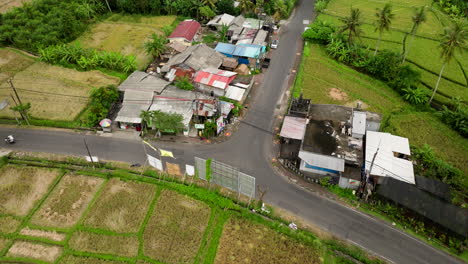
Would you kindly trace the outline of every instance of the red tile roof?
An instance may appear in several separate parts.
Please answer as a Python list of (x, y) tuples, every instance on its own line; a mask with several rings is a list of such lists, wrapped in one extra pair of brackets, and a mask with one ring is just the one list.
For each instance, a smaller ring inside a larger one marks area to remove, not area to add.
[(194, 81), (195, 82), (211, 86), (222, 89), (226, 89), (230, 83), (234, 80), (236, 76), (235, 72), (226, 71), (215, 69), (205, 69), (205, 70), (197, 72)]
[(188, 20), (190, 21), (184, 21), (180, 22), (178, 26), (176, 28), (171, 34), (168, 38), (170, 39), (177, 38), (183, 38), (190, 42), (194, 40), (193, 39), (197, 32), (201, 26), (199, 22), (192, 20)]

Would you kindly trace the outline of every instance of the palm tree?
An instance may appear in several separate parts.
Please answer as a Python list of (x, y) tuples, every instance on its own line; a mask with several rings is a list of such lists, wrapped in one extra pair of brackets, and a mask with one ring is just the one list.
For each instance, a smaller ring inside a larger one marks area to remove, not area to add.
[(405, 61), (411, 45), (411, 43), (414, 39), (414, 35), (415, 35), (419, 25), (426, 21), (426, 7), (424, 6), (419, 8), (418, 8), (414, 10), (414, 15), (412, 16), (413, 26), (410, 32), (411, 36), (411, 39), (409, 44), (407, 48), (405, 46), (407, 34), (405, 37), (403, 45), (405, 51), (404, 54), (402, 62), (403, 64)]
[(377, 42), (375, 50), (374, 55), (375, 56), (379, 48), (384, 30), (388, 32), (391, 22), (391, 21), (394, 17), (394, 15), (392, 12), (392, 7), (390, 3), (386, 3), (383, 9), (376, 8), (376, 16), (377, 18), (375, 31), (379, 31), (379, 38)]
[(254, 6), (253, 2), (250, 0), (239, 0), (239, 4), (238, 6), (241, 11), (245, 13), (253, 10)]
[(162, 56), (166, 50), (166, 46), (167, 40), (164, 36), (155, 34), (152, 34), (151, 39), (151, 40), (145, 43), (144, 42), (144, 47), (147, 53), (153, 56), (154, 60), (155, 59)]
[(345, 23), (344, 24), (339, 32), (340, 33), (344, 33), (342, 32), (348, 31), (348, 44), (352, 44), (354, 40), (354, 38), (359, 38), (359, 37), (362, 32), (363, 31), (359, 28), (362, 24), (361, 18), (360, 17), (361, 13), (359, 9), (355, 9), (351, 8), (351, 12), (349, 17), (340, 18), (341, 22)]
[(441, 77), (445, 67), (450, 61), (454, 56), (456, 51), (459, 51), (461, 54), (467, 48), (466, 45), (467, 33), (465, 21), (462, 19), (458, 19), (460, 20), (455, 20), (449, 28), (444, 29), (444, 33), (440, 42), (441, 52), (441, 57), (443, 60), (443, 64), (434, 90), (429, 101), (429, 105), (431, 103), (440, 83)]

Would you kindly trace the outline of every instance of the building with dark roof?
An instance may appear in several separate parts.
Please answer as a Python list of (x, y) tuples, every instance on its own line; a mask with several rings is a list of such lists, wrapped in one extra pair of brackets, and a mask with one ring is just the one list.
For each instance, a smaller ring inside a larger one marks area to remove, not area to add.
[(175, 55), (161, 68), (161, 72), (165, 73), (170, 71), (173, 66), (180, 65), (184, 65), (196, 71), (198, 71), (204, 68), (219, 68), (222, 64), (225, 57), (224, 55), (211, 48), (204, 44), (199, 44), (197, 45), (188, 47), (188, 48), (179, 54)]

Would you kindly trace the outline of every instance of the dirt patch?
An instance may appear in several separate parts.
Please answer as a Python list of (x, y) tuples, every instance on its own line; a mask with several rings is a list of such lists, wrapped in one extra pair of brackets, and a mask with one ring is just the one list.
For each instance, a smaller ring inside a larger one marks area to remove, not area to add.
[(0, 0), (0, 13), (5, 13), (15, 7), (19, 7), (23, 5), (23, 4), (27, 2), (31, 2), (33, 0)]
[(4, 217), (0, 217), (0, 233), (9, 234), (15, 232), (21, 223), (21, 221), (14, 218), (10, 216), (2, 216)]
[(210, 216), (210, 208), (205, 204), (201, 202), (179, 194), (175, 192), (166, 190), (162, 192), (151, 217), (146, 227), (143, 235), (144, 239), (144, 254), (153, 259), (167, 263), (193, 263), (199, 247)]
[(99, 198), (89, 212), (84, 222), (84, 225), (97, 228), (101, 228), (117, 232), (124, 233), (138, 232), (152, 200), (156, 192), (156, 187), (153, 185), (135, 182), (125, 182), (113, 177), (104, 188)]
[(348, 100), (348, 96), (345, 92), (340, 90), (341, 89), (335, 88), (331, 88), (328, 93), (330, 97), (334, 100), (341, 101), (346, 101)]
[(1, 238), (0, 236), (0, 252), (3, 251), (10, 241), (11, 240), (9, 240), (5, 238)]
[(128, 264), (128, 262), (120, 261), (108, 260), (95, 258), (89, 257), (81, 257), (79, 256), (67, 255), (58, 262), (61, 264)]
[(43, 169), (28, 167), (17, 167), (8, 165), (0, 169), (0, 196), (0, 213), (5, 214), (13, 214), (19, 216), (25, 216), (34, 205), (36, 201), (40, 199), (47, 191), (50, 185), (59, 174), (58, 170)]
[[(99, 87), (119, 83), (119, 79), (114, 77), (108, 76), (98, 71), (81, 72), (75, 70), (47, 64), (40, 62), (35, 63), (24, 69), (14, 74), (14, 84), (22, 101), (31, 103), (31, 113), (34, 117), (39, 118), (55, 120), (73, 120), (81, 112), (88, 102), (88, 97), (90, 92), (93, 87)], [(0, 85), (0, 101), (7, 99), (10, 107), (14, 104), (10, 95), (10, 86), (5, 80)], [(15, 117), (15, 113), (7, 107), (0, 111), (0, 116), (7, 117)]]
[(35, 224), (49, 226), (68, 227), (73, 226), (77, 222), (84, 211), (100, 186), (104, 181), (103, 179), (99, 178), (80, 175), (65, 175), (61, 181), (38, 211), (33, 215), (31, 222)]
[(138, 252), (139, 242), (137, 236), (128, 236), (106, 235), (82, 232), (74, 233), (69, 242), (71, 248), (79, 251), (83, 251), (95, 253), (101, 253), (129, 257), (133, 257), (137, 256)]
[(57, 231), (47, 231), (43, 230), (31, 229), (28, 227), (24, 227), (20, 232), (20, 234), (28, 236), (36, 237), (45, 238), (56, 241), (63, 241), (65, 238), (65, 234), (56, 232)]
[(166, 170), (168, 174), (173, 175), (182, 176), (181, 169), (180, 171), (180, 166), (178, 164), (174, 164), (172, 163), (166, 162)]
[(62, 252), (62, 248), (58, 246), (51, 246), (23, 241), (16, 241), (8, 251), (7, 256), (16, 257), (22, 257), (36, 259), (44, 261), (51, 262), (55, 261)]
[(322, 263), (319, 257), (319, 253), (314, 249), (296, 241), (265, 226), (251, 222), (247, 220), (238, 218), (233, 218), (228, 221), (224, 227), (223, 233), (219, 244), (215, 263), (219, 264), (242, 263), (262, 264), (277, 263), (289, 264), (316, 263)]

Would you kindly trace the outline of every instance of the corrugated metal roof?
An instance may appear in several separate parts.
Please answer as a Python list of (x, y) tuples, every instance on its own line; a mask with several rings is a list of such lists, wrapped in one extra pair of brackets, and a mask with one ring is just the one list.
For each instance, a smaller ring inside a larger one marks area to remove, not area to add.
[(182, 115), (183, 119), (183, 123), (187, 128), (193, 115), (192, 106), (193, 102), (191, 100), (187, 100), (162, 98), (158, 98), (150, 107), (150, 111), (160, 111), (166, 113), (173, 113)]
[(232, 99), (232, 100), (241, 101), (242, 98), (245, 92), (245, 89), (240, 88), (233, 86), (228, 86), (227, 90), (226, 91), (225, 97)]
[(218, 43), (216, 47), (215, 46), (215, 50), (222, 53), (231, 55), (235, 53), (234, 52), (236, 48), (236, 46), (232, 44), (224, 43)]
[(307, 119), (305, 118), (295, 117), (289, 116), (285, 116), (280, 134), (281, 138), (282, 137), (301, 140), (303, 139), (306, 128), (307, 123)]
[(298, 155), (300, 159), (310, 165), (332, 170), (343, 172), (344, 170), (345, 164), (345, 160), (343, 159), (331, 156), (308, 152), (309, 151), (304, 151), (300, 150)]
[(373, 175), (385, 177), (391, 177), (397, 180), (413, 184), (415, 184), (415, 180), (412, 162), (401, 158), (395, 157), (394, 153), (401, 153), (406, 155), (410, 155), (409, 140), (405, 138), (392, 135), (388, 133), (369, 131), (367, 131), (366, 142), (366, 159), (365, 168), (369, 170), (375, 154), (375, 159), (370, 174)]
[(141, 123), (142, 119), (140, 117), (141, 112), (144, 111), (148, 110), (148, 109), (150, 105), (148, 104), (128, 103), (126, 104), (124, 103), (117, 116), (115, 120), (115, 121), (119, 122), (130, 123), (138, 124)]
[(208, 67), (219, 68), (221, 65), (225, 56), (213, 49), (209, 47), (205, 44), (197, 44), (199, 45), (189, 47), (183, 52), (172, 57), (161, 69), (162, 72), (168, 72), (173, 65), (185, 64), (190, 67), (197, 71), (203, 68)]
[(187, 20), (179, 23), (175, 30), (174, 30), (168, 38), (168, 39), (183, 38), (188, 41), (191, 42), (196, 34), (198, 30), (202, 26), (197, 21), (191, 20)]
[(207, 23), (207, 25), (227, 25), (227, 26), (231, 25), (235, 18), (234, 16), (224, 13), (225, 14), (215, 16), (214, 18)]
[(200, 83), (202, 84), (211, 86), (222, 89), (226, 89), (230, 82), (231, 83), (234, 79), (236, 74), (235, 72), (225, 71), (211, 68), (201, 71), (197, 72), (194, 79), (194, 82)]
[(222, 53), (234, 56), (241, 57), (255, 58), (259, 58), (261, 53), (264, 51), (264, 47), (259, 45), (249, 44), (244, 44), (244, 43), (237, 45), (230, 44), (224, 43), (218, 43), (218, 44), (215, 49), (216, 50)]
[(146, 91), (155, 92), (159, 93), (170, 83), (162, 79), (153, 75), (140, 71), (135, 71), (118, 87), (119, 91), (133, 90)]

